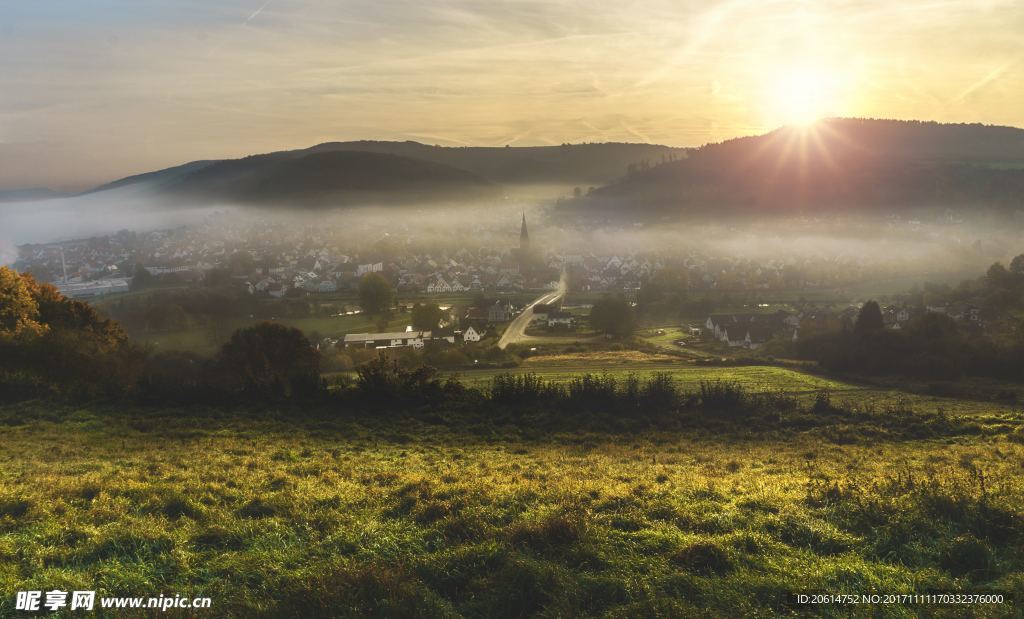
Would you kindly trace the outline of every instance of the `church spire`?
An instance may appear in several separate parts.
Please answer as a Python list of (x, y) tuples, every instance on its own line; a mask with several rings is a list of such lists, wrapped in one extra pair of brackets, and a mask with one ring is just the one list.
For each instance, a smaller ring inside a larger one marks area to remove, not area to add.
[(529, 237), (528, 233), (526, 220), (524, 211), (522, 215), (522, 220), (520, 238), (520, 249), (526, 249), (529, 245)]

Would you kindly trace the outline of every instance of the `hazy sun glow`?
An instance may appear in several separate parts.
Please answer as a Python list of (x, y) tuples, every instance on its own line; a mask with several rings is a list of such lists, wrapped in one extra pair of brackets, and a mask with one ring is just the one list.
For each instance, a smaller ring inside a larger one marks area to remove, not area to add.
[(838, 116), (843, 115), (844, 104), (839, 76), (835, 73), (823, 69), (799, 67), (787, 69), (778, 73), (771, 84), (768, 103), (773, 117), (779, 124), (794, 125), (808, 125), (825, 116)]

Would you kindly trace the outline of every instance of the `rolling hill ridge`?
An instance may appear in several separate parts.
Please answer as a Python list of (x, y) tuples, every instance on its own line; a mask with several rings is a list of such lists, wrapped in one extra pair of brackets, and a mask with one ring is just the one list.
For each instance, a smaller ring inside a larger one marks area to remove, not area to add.
[(828, 119), (810, 127), (785, 127), (760, 136), (739, 138), (694, 149), (687, 158), (639, 170), (619, 182), (610, 183), (581, 198), (561, 204), (562, 213), (619, 213), (636, 218), (673, 216), (680, 214), (711, 214), (818, 213), (913, 207), (952, 207), (985, 206), (1004, 208), (1024, 208), (1024, 130), (1007, 127), (861, 119)]

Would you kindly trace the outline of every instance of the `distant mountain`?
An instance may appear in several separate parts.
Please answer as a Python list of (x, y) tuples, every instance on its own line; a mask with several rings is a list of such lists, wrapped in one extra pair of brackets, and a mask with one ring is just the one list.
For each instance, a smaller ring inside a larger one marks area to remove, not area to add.
[(630, 166), (643, 162), (658, 163), (672, 156), (683, 157), (688, 149), (648, 144), (618, 143), (568, 144), (557, 146), (515, 147), (453, 147), (431, 146), (416, 142), (357, 141), (324, 143), (310, 148), (305, 152), (321, 152), (339, 150), (352, 150), (393, 154), (454, 166), (474, 173), (493, 182), (510, 185), (519, 184), (602, 184), (624, 176)]
[(561, 204), (563, 214), (601, 213), (606, 217), (618, 214), (633, 219), (689, 213), (817, 213), (842, 210), (924, 207), (990, 206), (1024, 208), (1024, 130), (1007, 127), (903, 121), (851, 119), (829, 119), (808, 127), (786, 127), (760, 136), (740, 138), (701, 147), (685, 159), (643, 168), (621, 181), (607, 184), (586, 196)]
[(219, 162), (215, 160), (199, 160), (165, 169), (131, 176), (99, 186), (84, 193), (92, 193), (132, 186), (144, 186), (149, 189), (159, 189), (208, 166)]
[(162, 194), (254, 204), (275, 204), (319, 207), (337, 205), (443, 201), (496, 195), (500, 187), (469, 172), (441, 164), (387, 154), (352, 151), (330, 151), (295, 155), (288, 153), (262, 155), (213, 163), (192, 172), (164, 182), (158, 189)]
[(288, 201), (301, 207), (307, 200), (314, 206), (334, 202), (341, 204), (359, 201), (400, 202), (410, 199), (459, 199), (497, 191), (497, 185), (537, 184), (598, 185), (625, 176), (630, 166), (684, 156), (686, 149), (644, 144), (587, 144), (544, 147), (442, 147), (410, 142), (358, 141), (325, 143), (299, 150), (274, 152), (237, 159), (196, 161), (162, 170), (131, 176), (98, 187), (86, 193), (134, 189), (152, 192), (165, 197), (201, 197), (249, 203)]
[(0, 203), (5, 202), (25, 202), (54, 199), (67, 196), (67, 194), (46, 188), (26, 188), (22, 189), (14, 189), (0, 190)]

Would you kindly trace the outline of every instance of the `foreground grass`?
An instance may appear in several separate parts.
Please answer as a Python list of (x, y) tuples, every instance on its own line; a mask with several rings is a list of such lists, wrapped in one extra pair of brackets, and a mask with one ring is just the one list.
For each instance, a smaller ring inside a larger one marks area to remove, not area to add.
[[(457, 419), (434, 414), (430, 423), (383, 418), (345, 421), (342, 415), (284, 419), (272, 411), (237, 413), (218, 411), (66, 409), (36, 402), (0, 407), (0, 616), (12, 614), (13, 592), (22, 589), (97, 589), (111, 595), (183, 594), (213, 597), (215, 616), (313, 617), (318, 616), (731, 616), (785, 614), (849, 614), (849, 607), (797, 607), (789, 596), (795, 592), (867, 593), (998, 592), (1019, 600), (1024, 593), (1023, 448), (1016, 412), (981, 417), (966, 431), (927, 440), (858, 440), (855, 429), (838, 445), (820, 431), (764, 435), (663, 432), (632, 434), (538, 433), (506, 423), (465, 426)], [(922, 608), (895, 606), (861, 610), (876, 616), (915, 616)], [(1012, 605), (970, 608), (976, 616), (1011, 616), (1018, 610)], [(964, 616), (964, 607), (929, 607), (938, 616)]]

